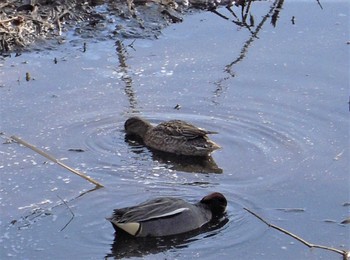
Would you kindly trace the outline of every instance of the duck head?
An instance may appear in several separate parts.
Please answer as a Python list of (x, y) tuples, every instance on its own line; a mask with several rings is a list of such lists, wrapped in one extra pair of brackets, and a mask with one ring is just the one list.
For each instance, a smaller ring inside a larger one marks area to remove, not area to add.
[(214, 217), (216, 217), (220, 216), (226, 211), (227, 201), (223, 194), (222, 194), (218, 192), (214, 192), (204, 197), (200, 202), (201, 203), (207, 206), (211, 211)]
[(153, 127), (150, 123), (143, 119), (139, 117), (132, 117), (125, 121), (124, 127), (126, 132), (126, 133), (132, 135), (136, 135), (142, 138), (143, 139), (146, 133), (149, 129)]

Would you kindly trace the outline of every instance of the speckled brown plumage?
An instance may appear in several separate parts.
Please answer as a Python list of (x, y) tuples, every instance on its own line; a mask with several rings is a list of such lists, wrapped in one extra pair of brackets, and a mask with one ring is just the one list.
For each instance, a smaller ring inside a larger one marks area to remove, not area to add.
[(126, 133), (136, 135), (143, 139), (144, 143), (148, 146), (154, 149), (179, 155), (196, 156), (207, 156), (214, 151), (221, 147), (211, 140), (206, 136), (209, 134), (215, 134), (218, 132), (208, 131), (200, 128), (181, 120), (173, 120), (161, 123), (157, 126), (153, 126), (147, 121), (139, 117), (130, 117), (125, 123), (125, 129)]

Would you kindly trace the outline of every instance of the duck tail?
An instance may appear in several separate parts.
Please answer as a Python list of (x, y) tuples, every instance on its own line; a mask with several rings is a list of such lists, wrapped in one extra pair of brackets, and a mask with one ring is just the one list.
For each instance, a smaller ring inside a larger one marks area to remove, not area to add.
[(222, 147), (214, 142), (212, 141), (210, 141), (212, 150), (214, 151), (215, 150), (221, 149)]

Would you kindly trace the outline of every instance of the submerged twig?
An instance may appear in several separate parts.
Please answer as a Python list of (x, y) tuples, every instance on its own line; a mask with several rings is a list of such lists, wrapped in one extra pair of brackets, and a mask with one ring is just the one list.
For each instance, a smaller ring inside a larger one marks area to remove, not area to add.
[[(42, 217), (50, 216), (51, 214), (44, 209), (40, 207), (33, 209), (35, 210), (31, 212), (27, 215), (23, 216), (19, 219), (15, 219), (10, 222), (10, 226), (12, 226), (16, 224), (19, 225), (18, 229), (25, 228), (29, 226), (31, 224), (35, 222)], [(89, 190), (83, 192), (77, 196), (70, 199), (66, 201), (60, 200), (64, 203), (56, 203), (58, 204), (54, 206), (49, 210), (53, 210), (55, 208), (67, 203), (67, 204), (75, 200), (80, 198), (85, 195), (96, 190), (100, 188), (102, 188), (98, 186), (95, 186), (95, 187)], [(28, 221), (28, 223), (26, 223), (22, 224), (23, 221)]]
[(268, 226), (277, 230), (297, 240), (305, 245), (310, 248), (317, 248), (326, 250), (330, 251), (335, 252), (342, 255), (344, 260), (349, 259), (350, 257), (350, 251), (342, 250), (326, 246), (321, 245), (313, 244), (294, 234), (280, 227), (275, 225), (268, 222), (264, 219), (249, 209), (248, 208), (244, 208), (244, 209), (257, 218), (263, 222)]
[(71, 219), (70, 219), (60, 231), (63, 231), (71, 222), (74, 218), (75, 216), (74, 212), (72, 211), (68, 205), (61, 197), (57, 195), (57, 196), (65, 205), (68, 209), (72, 215)]
[(33, 145), (23, 140), (18, 137), (13, 135), (11, 138), (12, 139), (21, 144), (31, 149), (41, 155), (54, 162), (64, 168), (81, 177), (85, 179), (99, 187), (103, 187), (103, 185), (93, 179), (74, 169), (66, 165), (57, 159), (43, 151), (39, 149)]

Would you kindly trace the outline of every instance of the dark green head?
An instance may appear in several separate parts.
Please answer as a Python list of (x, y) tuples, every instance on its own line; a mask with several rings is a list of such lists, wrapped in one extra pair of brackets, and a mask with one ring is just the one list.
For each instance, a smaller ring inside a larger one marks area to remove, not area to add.
[(204, 197), (200, 202), (201, 203), (206, 205), (211, 211), (214, 217), (215, 216), (221, 216), (226, 211), (227, 201), (223, 194), (222, 194), (218, 192), (214, 192)]

